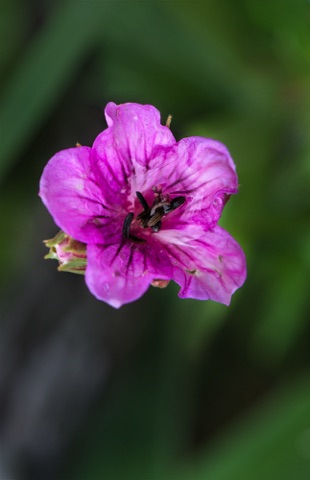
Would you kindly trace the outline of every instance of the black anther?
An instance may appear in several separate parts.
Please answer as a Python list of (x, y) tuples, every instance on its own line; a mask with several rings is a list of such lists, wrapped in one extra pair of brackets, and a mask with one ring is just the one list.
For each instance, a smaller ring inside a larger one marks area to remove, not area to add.
[[(180, 206), (185, 202), (185, 197), (181, 196), (175, 198), (170, 202), (170, 206), (168, 206), (167, 211), (164, 212), (167, 213), (174, 210)], [(165, 207), (164, 208), (165, 210)]]
[(140, 203), (145, 211), (149, 211), (149, 206), (146, 200), (142, 194), (140, 193), (142, 192), (136, 191), (136, 195)]
[(146, 241), (145, 240), (138, 237), (133, 234), (130, 233), (130, 228), (134, 217), (134, 213), (132, 212), (130, 212), (126, 217), (123, 224), (122, 233), (123, 237), (136, 243), (143, 243)]
[(128, 240), (130, 237), (130, 227), (134, 217), (134, 213), (131, 212), (130, 214), (129, 212), (124, 221), (122, 232), (123, 237), (127, 238)]

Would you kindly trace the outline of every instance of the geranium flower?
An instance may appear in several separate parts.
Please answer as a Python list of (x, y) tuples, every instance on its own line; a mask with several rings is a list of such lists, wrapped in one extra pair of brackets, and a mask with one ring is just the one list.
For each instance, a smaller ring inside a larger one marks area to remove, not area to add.
[(184, 138), (177, 143), (168, 126), (160, 125), (160, 114), (153, 106), (130, 103), (119, 105), (110, 102), (106, 107), (105, 114), (108, 127), (96, 138), (92, 147), (80, 146), (61, 151), (50, 160), (44, 170), (40, 184), (40, 196), (59, 227), (72, 238), (87, 245), (87, 263), (85, 277), (88, 288), (98, 298), (117, 308), (142, 296), (151, 284), (163, 287), (172, 279), (180, 286), (179, 298), (211, 299), (228, 305), (233, 292), (244, 283), (246, 276), (245, 256), (237, 242), (218, 224), (224, 205), (231, 194), (237, 193), (238, 182), (234, 162), (225, 146), (216, 141), (199, 137)]

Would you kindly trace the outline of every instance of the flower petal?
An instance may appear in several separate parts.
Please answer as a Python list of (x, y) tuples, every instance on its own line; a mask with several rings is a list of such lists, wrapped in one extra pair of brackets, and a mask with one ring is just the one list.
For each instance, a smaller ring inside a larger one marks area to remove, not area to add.
[(90, 162), (90, 147), (77, 147), (71, 149), (60, 151), (49, 161), (44, 170), (40, 182), (40, 190), (39, 194), (43, 202), (53, 217), (57, 225), (64, 231), (76, 240), (87, 243), (94, 242), (101, 242), (102, 238), (102, 227), (112, 222), (110, 206), (104, 204), (103, 195), (96, 181)]
[(92, 156), (94, 165), (97, 169), (97, 175), (103, 185), (103, 190), (110, 189), (115, 201), (115, 194), (118, 202), (122, 193), (124, 199), (130, 194), (138, 190), (149, 168), (149, 164), (156, 154), (159, 147), (167, 147), (175, 144), (176, 142), (169, 128), (161, 125), (159, 111), (151, 105), (141, 105), (133, 103), (127, 103), (118, 106), (111, 102), (106, 106), (105, 113), (109, 128), (102, 132), (96, 139), (93, 146)]
[(161, 234), (161, 239), (165, 244), (165, 251), (170, 258), (174, 268), (172, 279), (182, 287), (178, 295), (182, 298), (192, 298), (204, 300), (211, 299), (224, 304), (229, 305), (231, 297), (235, 290), (243, 285), (246, 277), (246, 269), (245, 256), (241, 248), (238, 244), (225, 230), (218, 226), (197, 239), (191, 240), (189, 235), (184, 238), (176, 234), (169, 236), (166, 231), (166, 237)]
[(168, 127), (161, 125), (160, 120), (160, 113), (156, 108), (150, 105), (141, 105), (133, 103), (127, 103), (118, 106), (111, 102), (106, 105), (105, 113), (108, 125), (112, 126), (115, 145), (119, 153), (125, 161), (131, 160), (134, 165), (137, 163), (147, 168), (148, 162), (152, 157), (155, 146), (169, 146), (176, 143), (173, 135)]
[(133, 301), (141, 297), (154, 279), (159, 278), (165, 280), (170, 280), (172, 273), (172, 266), (166, 256), (161, 257), (159, 249), (155, 249), (147, 243), (139, 245), (124, 239), (121, 243), (116, 243), (112, 245), (88, 245), (87, 250), (87, 254), (86, 283), (91, 292), (97, 298), (106, 302), (117, 309), (122, 305)]
[(179, 210), (178, 220), (205, 224), (207, 229), (214, 227), (219, 219), (223, 208), (230, 194), (237, 193), (238, 181), (234, 163), (226, 147), (217, 141), (200, 137), (190, 137), (181, 140), (175, 145), (165, 150), (163, 154), (158, 150), (157, 157), (151, 164), (147, 180), (144, 186), (145, 190), (149, 190), (155, 185), (162, 185), (163, 193), (167, 193), (172, 196), (186, 196), (186, 205)]

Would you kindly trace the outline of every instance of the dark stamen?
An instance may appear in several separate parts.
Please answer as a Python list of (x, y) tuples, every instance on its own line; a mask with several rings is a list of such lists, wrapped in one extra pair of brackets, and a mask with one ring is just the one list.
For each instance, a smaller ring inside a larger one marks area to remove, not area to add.
[[(154, 203), (154, 204), (150, 212), (150, 216), (153, 216), (156, 212), (161, 211), (163, 215), (164, 214), (165, 214), (168, 207), (170, 207), (170, 203), (167, 199), (166, 201), (161, 201)], [(170, 211), (169, 209), (168, 211)]]
[(144, 243), (145, 241), (144, 239), (140, 239), (140, 238), (130, 233), (130, 228), (134, 217), (134, 213), (132, 211), (130, 214), (129, 212), (124, 221), (122, 232), (123, 237), (136, 243)]
[(150, 217), (150, 211), (149, 206), (146, 200), (142, 194), (140, 193), (142, 192), (137, 191), (136, 194), (137, 197), (144, 210), (137, 215), (137, 220), (141, 220), (140, 224), (142, 228), (147, 228), (148, 225), (147, 225), (149, 217)]
[[(161, 221), (163, 217), (178, 208), (185, 202), (186, 198), (183, 196), (176, 197), (169, 202), (169, 195), (161, 195), (161, 188), (157, 191), (157, 187), (153, 188), (155, 198), (154, 201), (153, 206), (150, 208), (145, 198), (140, 191), (136, 191), (137, 198), (144, 210), (136, 216), (136, 220), (139, 220), (141, 228), (146, 228), (150, 227), (156, 234), (161, 228), (162, 223)], [(140, 238), (135, 235), (130, 233), (130, 229), (134, 218), (134, 213), (130, 212), (126, 217), (124, 221), (122, 232), (123, 237), (137, 243), (145, 242), (145, 240)]]
[(171, 202), (167, 212), (164, 213), (167, 213), (174, 210), (180, 206), (185, 202), (185, 197), (181, 196), (174, 198)]
[(149, 206), (146, 200), (142, 194), (140, 193), (142, 192), (136, 191), (136, 195), (140, 203), (144, 209), (145, 211), (149, 211)]
[(134, 213), (131, 212), (130, 214), (129, 212), (124, 221), (122, 232), (123, 237), (127, 238), (128, 240), (130, 237), (130, 227), (134, 217)]

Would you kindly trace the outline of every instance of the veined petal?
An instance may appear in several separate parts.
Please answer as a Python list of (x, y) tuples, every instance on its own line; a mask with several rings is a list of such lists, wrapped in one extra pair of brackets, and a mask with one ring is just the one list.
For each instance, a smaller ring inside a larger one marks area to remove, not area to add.
[(110, 224), (113, 220), (110, 206), (104, 204), (104, 198), (101, 190), (96, 180), (90, 161), (90, 153), (91, 149), (88, 147), (77, 147), (61, 151), (52, 157), (44, 169), (40, 182), (40, 189), (39, 194), (43, 202), (53, 217), (57, 225), (65, 232), (76, 240), (86, 243), (95, 242), (101, 242), (102, 238), (101, 226)]
[(168, 237), (161, 235), (161, 239), (165, 244), (165, 250), (171, 261), (174, 267), (172, 279), (182, 287), (178, 295), (182, 298), (193, 298), (203, 300), (211, 299), (227, 305), (229, 305), (231, 297), (235, 290), (242, 286), (246, 277), (246, 266), (244, 253), (239, 245), (225, 230), (217, 226), (197, 239), (191, 240), (189, 235), (182, 239), (181, 236), (175, 235), (170, 237), (170, 243), (167, 242)]
[(148, 167), (148, 162), (151, 158), (155, 147), (160, 146), (169, 146), (176, 143), (173, 135), (168, 127), (161, 125), (160, 120), (160, 113), (156, 108), (150, 105), (141, 105), (133, 103), (127, 103), (118, 106), (111, 102), (106, 105), (105, 113), (108, 125), (113, 128), (113, 134), (118, 153), (122, 156), (125, 161), (130, 160), (133, 162), (133, 167), (137, 163), (144, 167)]
[(150, 161), (156, 156), (156, 152), (160, 147), (166, 148), (176, 143), (170, 129), (160, 124), (160, 112), (151, 105), (140, 105), (132, 103), (123, 104), (118, 106), (111, 102), (106, 106), (105, 113), (109, 128), (102, 132), (95, 140), (92, 153), (93, 161), (98, 177), (105, 187), (117, 195), (118, 202), (122, 194), (124, 200), (131, 193), (139, 189), (149, 168)]
[(100, 300), (104, 301), (116, 308), (140, 298), (145, 292), (153, 280), (157, 278), (169, 280), (172, 274), (172, 266), (164, 253), (163, 259), (158, 249), (153, 249), (148, 243), (137, 245), (130, 241), (124, 240), (120, 243), (116, 243), (112, 245), (88, 245), (87, 250), (87, 256), (86, 283), (91, 292)]
[(145, 190), (150, 189), (154, 185), (162, 185), (163, 193), (167, 193), (172, 196), (186, 196), (186, 206), (180, 210), (179, 220), (184, 220), (193, 223), (204, 223), (209, 228), (213, 228), (220, 217), (223, 208), (230, 194), (237, 193), (238, 181), (234, 163), (226, 147), (217, 141), (200, 137), (189, 137), (181, 140), (176, 144), (163, 152), (157, 151), (158, 157), (153, 161), (145, 185)]

